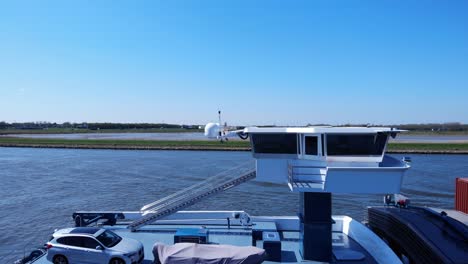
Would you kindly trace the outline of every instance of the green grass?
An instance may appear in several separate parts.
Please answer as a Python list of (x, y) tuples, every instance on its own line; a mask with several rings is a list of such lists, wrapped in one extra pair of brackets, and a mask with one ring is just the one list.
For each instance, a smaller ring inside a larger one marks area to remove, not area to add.
[(388, 150), (391, 151), (468, 151), (468, 143), (390, 143), (388, 146)]
[[(0, 145), (19, 146), (42, 146), (47, 147), (60, 146), (75, 147), (120, 148), (118, 147), (127, 148), (143, 148), (147, 147), (162, 148), (186, 148), (201, 149), (205, 148), (210, 149), (250, 149), (250, 141), (231, 141), (222, 143), (216, 140), (186, 140), (188, 141), (176, 140), (169, 141), (163, 140), (117, 140), (85, 139), (55, 139), (33, 138), (0, 137)], [(400, 152), (409, 151), (418, 152), (416, 151), (426, 152), (463, 151), (468, 152), (468, 143), (390, 143), (388, 147), (388, 151), (396, 151)]]
[(147, 146), (152, 147), (208, 147), (231, 148), (243, 148), (250, 147), (249, 141), (231, 141), (222, 143), (216, 140), (212, 141), (193, 140), (189, 141), (177, 141), (155, 140), (104, 140), (80, 139), (76, 140), (68, 139), (52, 139), (22, 138), (4, 137), (0, 139), (0, 144), (35, 145), (50, 145), (84, 146), (115, 146), (130, 147), (132, 146), (143, 147)]
[(412, 135), (431, 136), (451, 136), (464, 135), (468, 135), (468, 131), (425, 131), (411, 130), (400, 134), (403, 135)]

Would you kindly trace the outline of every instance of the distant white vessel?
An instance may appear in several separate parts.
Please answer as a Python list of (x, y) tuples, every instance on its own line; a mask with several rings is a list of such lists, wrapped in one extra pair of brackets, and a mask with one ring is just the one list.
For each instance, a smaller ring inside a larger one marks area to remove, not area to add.
[(204, 130), (204, 136), (210, 139), (217, 139), (221, 141), (221, 142), (226, 141), (231, 137), (236, 137), (238, 136), (242, 138), (242, 139), (246, 139), (247, 137), (243, 135), (242, 130), (236, 130), (231, 127), (228, 126), (226, 121), (223, 125), (221, 118), (221, 111), (218, 111), (218, 122), (216, 123), (209, 123), (205, 125)]

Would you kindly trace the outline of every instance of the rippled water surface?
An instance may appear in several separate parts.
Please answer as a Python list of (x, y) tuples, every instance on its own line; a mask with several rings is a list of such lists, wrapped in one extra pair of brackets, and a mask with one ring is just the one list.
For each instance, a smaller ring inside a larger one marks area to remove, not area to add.
[[(103, 150), (41, 149), (14, 148), (0, 148), (0, 196), (0, 262), (4, 263), (23, 254), (24, 249), (29, 250), (32, 246), (42, 244), (56, 228), (73, 225), (71, 214), (78, 210), (137, 210), (143, 205), (223, 171), (252, 160), (249, 152), (150, 151)], [(402, 192), (411, 198), (413, 204), (447, 208), (453, 208), (454, 182), (456, 177), (468, 177), (468, 155), (412, 155), (413, 167), (407, 174), (404, 180)], [(290, 193), (286, 186), (252, 182), (248, 182), (221, 194), (210, 198), (189, 208), (193, 210), (207, 209), (212, 210), (244, 210), (253, 215), (295, 215), (297, 210), (298, 195)], [(359, 220), (364, 220), (366, 205), (381, 205), (381, 195), (334, 195), (334, 214), (347, 214)], [(404, 155), (396, 155), (399, 159)]]

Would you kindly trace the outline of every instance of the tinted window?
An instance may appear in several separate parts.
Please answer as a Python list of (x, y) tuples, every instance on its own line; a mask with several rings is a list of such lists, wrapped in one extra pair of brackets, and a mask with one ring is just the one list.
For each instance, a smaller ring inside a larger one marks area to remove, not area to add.
[(64, 245), (68, 245), (67, 240), (67, 238), (58, 238), (57, 241), (57, 243), (64, 244)]
[(98, 240), (105, 246), (109, 248), (114, 246), (120, 242), (122, 238), (113, 232), (108, 230), (107, 230), (101, 234), (98, 237), (97, 235), (97, 240)]
[(80, 247), (82, 246), (82, 242), (81, 237), (61, 237), (63, 238), (58, 238), (57, 241), (58, 243), (66, 245)]
[(321, 152), (324, 157), (325, 153), (324, 149), (325, 145), (324, 134), (321, 134)]
[(308, 155), (318, 155), (318, 138), (314, 136), (305, 136), (305, 154)]
[[(297, 154), (303, 154), (300, 152), (302, 152), (301, 148), (303, 147), (297, 146)], [(300, 141), (299, 139), (299, 135), (296, 134), (296, 139), (297, 137), (296, 141), (298, 145)]]
[(252, 134), (252, 140), (254, 147), (255, 153), (261, 153), (282, 154), (297, 154), (297, 134)]
[(379, 133), (380, 134), (370, 134), (364, 135), (360, 134), (354, 135), (345, 135), (331, 134), (327, 135), (327, 155), (332, 156), (378, 156), (382, 155), (385, 144), (387, 139), (387, 135)]
[(92, 238), (83, 238), (83, 247), (92, 249), (96, 249), (97, 246), (100, 245), (97, 241)]

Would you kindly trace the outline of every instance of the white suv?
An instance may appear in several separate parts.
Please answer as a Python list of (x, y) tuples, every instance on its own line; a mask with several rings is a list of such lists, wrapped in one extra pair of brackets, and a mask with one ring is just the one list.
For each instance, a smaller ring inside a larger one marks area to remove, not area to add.
[(144, 258), (144, 251), (142, 243), (136, 240), (127, 238), (123, 238), (111, 231), (101, 228), (81, 227), (57, 230), (53, 235), (51, 239), (46, 245), (48, 249), (47, 255), (47, 259), (55, 264), (95, 263), (110, 264), (134, 264), (141, 263)]

